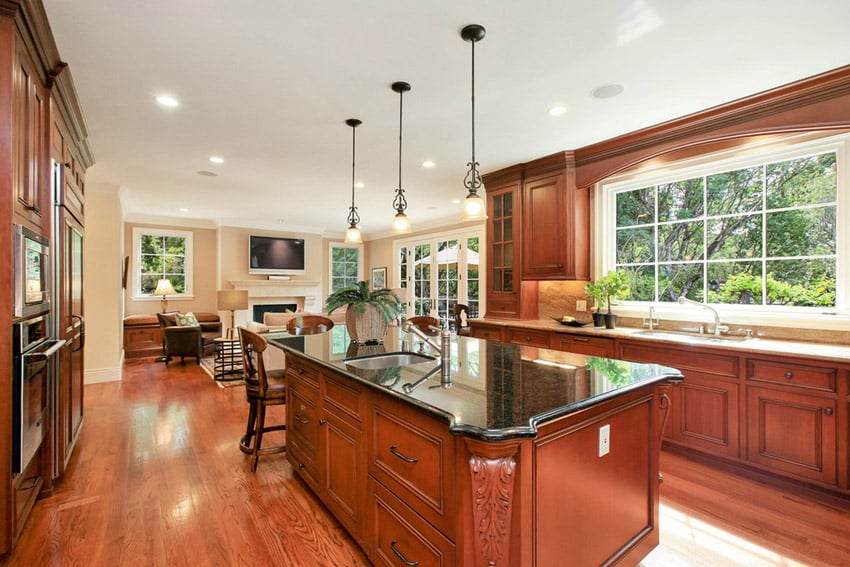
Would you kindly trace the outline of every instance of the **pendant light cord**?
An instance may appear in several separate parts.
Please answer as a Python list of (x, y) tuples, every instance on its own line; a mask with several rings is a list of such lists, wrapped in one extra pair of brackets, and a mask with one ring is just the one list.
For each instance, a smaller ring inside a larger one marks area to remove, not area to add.
[(475, 153), (475, 48), (476, 40), (471, 40), (472, 50), (472, 63), (471, 67), (472, 71), (471, 84), (471, 123), (472, 145), (472, 163), (473, 171), (476, 166)]

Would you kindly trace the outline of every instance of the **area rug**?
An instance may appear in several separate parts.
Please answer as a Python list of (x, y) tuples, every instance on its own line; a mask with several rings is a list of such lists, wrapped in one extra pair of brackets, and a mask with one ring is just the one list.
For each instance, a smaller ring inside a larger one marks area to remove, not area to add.
[(243, 386), (245, 382), (241, 379), (217, 380), (214, 379), (214, 370), (215, 358), (211, 356), (201, 358), (200, 365), (209, 376), (221, 388), (227, 388), (239, 386)]

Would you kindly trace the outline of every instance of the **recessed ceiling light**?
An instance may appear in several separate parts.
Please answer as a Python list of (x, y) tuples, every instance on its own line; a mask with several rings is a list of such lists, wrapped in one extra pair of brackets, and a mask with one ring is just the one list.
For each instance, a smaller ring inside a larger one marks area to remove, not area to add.
[(596, 98), (601, 99), (611, 98), (616, 96), (620, 94), (624, 91), (624, 86), (619, 84), (607, 84), (597, 88), (592, 91), (592, 95)]
[(221, 157), (215, 156), (211, 156), (209, 159), (210, 162), (218, 164), (224, 163), (224, 159)]
[(456, 205), (461, 203), (460, 199), (453, 199), (451, 203)]
[(189, 212), (189, 209), (184, 207), (179, 208), (179, 210), (180, 212), (185, 213)]
[(567, 108), (564, 106), (553, 106), (548, 110), (548, 114), (551, 116), (559, 116), (564, 114), (567, 112)]
[(357, 182), (354, 184), (355, 188), (361, 188), (365, 187), (365, 184), (362, 182)]
[(432, 168), (436, 165), (434, 161), (428, 160), (422, 162), (422, 167), (428, 168)]
[(180, 105), (179, 101), (175, 98), (167, 95), (157, 96), (156, 101), (161, 105), (169, 107), (176, 107)]
[(203, 170), (197, 172), (200, 176), (214, 177), (218, 175), (214, 172)]

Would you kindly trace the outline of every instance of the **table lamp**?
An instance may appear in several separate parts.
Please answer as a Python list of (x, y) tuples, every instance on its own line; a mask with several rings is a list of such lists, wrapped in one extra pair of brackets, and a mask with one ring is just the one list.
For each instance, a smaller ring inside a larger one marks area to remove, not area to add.
[(236, 338), (235, 327), (235, 311), (240, 310), (247, 309), (249, 305), (248, 300), (248, 290), (218, 290), (218, 309), (222, 311), (231, 311), (231, 326), (227, 329), (226, 338), (231, 339)]
[(169, 279), (163, 278), (158, 280), (157, 285), (153, 293), (156, 296), (162, 296), (161, 303), (162, 313), (165, 313), (167, 308), (167, 296), (177, 294)]

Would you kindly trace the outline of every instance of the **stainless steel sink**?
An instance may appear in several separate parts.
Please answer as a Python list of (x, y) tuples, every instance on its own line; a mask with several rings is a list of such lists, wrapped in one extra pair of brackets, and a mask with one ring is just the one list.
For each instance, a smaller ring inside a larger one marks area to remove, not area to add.
[(737, 343), (747, 341), (757, 340), (756, 338), (740, 336), (734, 336), (722, 335), (718, 336), (710, 335), (702, 335), (685, 332), (667, 331), (647, 330), (634, 333), (635, 336), (641, 336), (667, 340), (671, 340), (686, 343)]
[(373, 370), (404, 366), (412, 364), (435, 361), (435, 358), (427, 355), (410, 352), (396, 352), (392, 353), (387, 353), (342, 359), (344, 363), (356, 368)]

